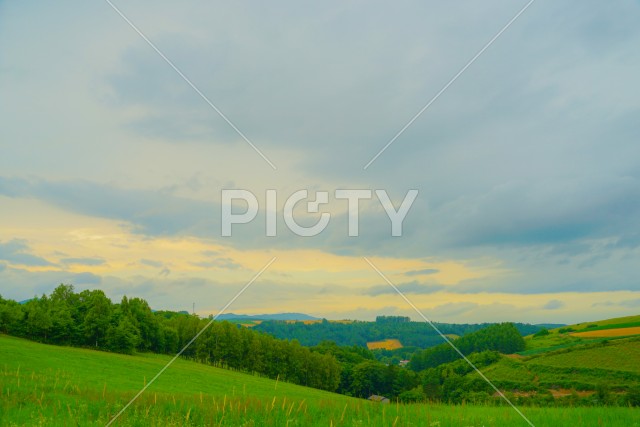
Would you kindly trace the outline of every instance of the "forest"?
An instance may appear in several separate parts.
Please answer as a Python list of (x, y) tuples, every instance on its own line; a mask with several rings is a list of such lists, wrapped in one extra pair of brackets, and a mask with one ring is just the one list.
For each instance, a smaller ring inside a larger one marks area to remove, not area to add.
[[(304, 346), (296, 339), (280, 339), (263, 332), (224, 321), (214, 321), (206, 330), (181, 356), (202, 363), (357, 397), (366, 397), (376, 394), (406, 402), (430, 400), (453, 402), (482, 398), (486, 401), (495, 401), (485, 382), (466, 375), (472, 369), (446, 344), (417, 352), (406, 368), (377, 360), (373, 352), (358, 344), (342, 345), (330, 340), (324, 340), (313, 346)], [(0, 297), (0, 332), (44, 343), (80, 347), (127, 354), (146, 352), (177, 354), (210, 320), (183, 312), (153, 311), (144, 299), (123, 297), (119, 303), (113, 303), (101, 290), (85, 290), (76, 294), (72, 285), (60, 285), (51, 294), (32, 299), (22, 304)], [(522, 337), (514, 323), (493, 325), (471, 332), (456, 340), (456, 344), (479, 367), (493, 363), (502, 357), (498, 352), (509, 353), (523, 349)], [(388, 325), (407, 325), (418, 329), (417, 323), (383, 317), (369, 327), (384, 331)], [(340, 331), (357, 330), (365, 322), (356, 322), (354, 327)], [(470, 325), (462, 325), (457, 331), (467, 330)], [(337, 325), (325, 321), (321, 325)], [(348, 335), (339, 341), (348, 340)]]
[[(525, 342), (516, 327), (511, 323), (504, 323), (489, 326), (476, 332), (459, 338), (455, 340), (455, 345), (463, 354), (467, 355), (473, 353), (481, 352), (488, 349), (498, 351), (504, 354), (512, 354), (525, 349)], [(461, 357), (449, 344), (445, 343), (419, 352), (413, 355), (409, 365), (412, 370), (419, 371), (434, 367), (457, 360)]]
[[(320, 322), (308, 324), (300, 322), (291, 322), (268, 320), (256, 325), (253, 329), (265, 332), (282, 339), (297, 339), (302, 345), (309, 346), (316, 345), (323, 341), (329, 340), (341, 345), (353, 345), (366, 346), (367, 342), (389, 339), (399, 339), (405, 347), (429, 348), (445, 342), (436, 331), (427, 322), (411, 322), (407, 317), (385, 316), (378, 316), (375, 322), (357, 321), (346, 323), (328, 321), (324, 319)], [(451, 334), (461, 336), (483, 329), (493, 324), (488, 323), (476, 324), (458, 324), (434, 323), (443, 334)], [(543, 326), (520, 323), (514, 324), (521, 335), (528, 335), (538, 332)]]

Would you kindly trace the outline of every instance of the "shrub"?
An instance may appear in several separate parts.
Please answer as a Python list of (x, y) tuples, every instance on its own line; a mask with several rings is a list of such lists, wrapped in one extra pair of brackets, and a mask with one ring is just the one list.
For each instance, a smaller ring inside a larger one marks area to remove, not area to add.
[(416, 387), (416, 388), (402, 392), (398, 397), (398, 401), (405, 403), (423, 402), (426, 400), (426, 396), (424, 392), (420, 386)]
[(542, 329), (534, 334), (533, 336), (535, 337), (539, 337), (546, 336), (550, 334), (549, 330), (545, 328)]

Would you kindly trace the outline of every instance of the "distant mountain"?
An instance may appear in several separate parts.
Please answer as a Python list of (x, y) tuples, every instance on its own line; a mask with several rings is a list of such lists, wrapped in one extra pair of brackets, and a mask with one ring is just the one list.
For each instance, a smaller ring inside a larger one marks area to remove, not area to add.
[(272, 314), (250, 315), (230, 313), (226, 313), (218, 316), (218, 320), (286, 320), (293, 320), (297, 321), (306, 320), (320, 320), (320, 319), (306, 314), (300, 313), (280, 313)]

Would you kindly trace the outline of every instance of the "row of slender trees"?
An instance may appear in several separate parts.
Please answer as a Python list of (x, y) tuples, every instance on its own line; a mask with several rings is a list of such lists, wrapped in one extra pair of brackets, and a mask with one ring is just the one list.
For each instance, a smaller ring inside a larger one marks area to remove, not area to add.
[[(0, 298), (0, 332), (51, 344), (91, 347), (108, 351), (131, 354), (135, 351), (174, 354), (184, 347), (192, 338), (210, 322), (195, 315), (165, 311), (153, 312), (144, 299), (123, 297), (120, 303), (113, 304), (101, 290), (87, 290), (77, 293), (71, 285), (60, 285), (50, 295), (32, 299), (23, 304)], [(265, 376), (325, 390), (335, 391), (340, 383), (341, 365), (332, 355), (313, 351), (295, 341), (282, 340), (226, 322), (212, 322), (196, 341), (184, 351), (183, 356), (200, 362)]]

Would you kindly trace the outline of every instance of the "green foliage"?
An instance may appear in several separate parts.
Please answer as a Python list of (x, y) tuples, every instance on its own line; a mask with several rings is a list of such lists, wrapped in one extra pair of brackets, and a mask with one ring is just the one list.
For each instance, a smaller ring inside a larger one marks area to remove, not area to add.
[(640, 407), (640, 384), (639, 386), (635, 386), (628, 389), (626, 396), (626, 403), (630, 406), (636, 407)]
[(17, 302), (10, 300), (4, 300), (0, 295), (0, 332), (8, 334), (13, 334), (18, 332), (20, 326), (23, 322), (24, 313), (21, 307)]
[(608, 405), (611, 401), (611, 392), (607, 384), (601, 383), (597, 385), (596, 390), (594, 397), (596, 402), (601, 405)]
[(376, 319), (376, 323), (406, 323), (410, 322), (410, 318), (405, 316), (377, 316)]
[[(0, 331), (46, 343), (95, 348), (123, 354), (133, 354), (137, 352), (149, 352), (175, 354), (189, 342), (210, 321), (183, 313), (161, 312), (154, 314), (145, 300), (123, 297), (119, 304), (113, 304), (100, 290), (75, 293), (71, 285), (60, 285), (50, 295), (32, 299), (23, 306), (0, 298)], [(341, 378), (341, 365), (330, 352), (315, 352), (302, 346), (296, 341), (285, 341), (225, 322), (215, 322), (183, 353), (183, 357), (209, 364), (246, 372), (254, 372), (272, 378), (332, 391), (339, 389)]]
[[(382, 405), (291, 384), (213, 367), (179, 359), (126, 410), (114, 425), (123, 426), (337, 426), (434, 426), (441, 427), (464, 426), (528, 426), (512, 408), (478, 405), (448, 405), (429, 403)], [(0, 335), (0, 426), (104, 426), (130, 399), (154, 375), (169, 361), (171, 357), (146, 353), (129, 356), (74, 348), (49, 346)], [(615, 426), (633, 426), (637, 424), (637, 409), (628, 407), (581, 407), (549, 408), (526, 407), (521, 409), (536, 427), (552, 427), (574, 425), (584, 427)], [(420, 390), (412, 390), (403, 396), (414, 399), (420, 394)], [(487, 397), (480, 392), (475, 392), (478, 402)]]
[(616, 340), (612, 342), (602, 341), (594, 343), (590, 343), (580, 346), (575, 346), (531, 357), (529, 364), (535, 364), (566, 368), (585, 368), (608, 369), (618, 371), (626, 371), (640, 374), (640, 338), (630, 338), (622, 340)]
[[(296, 339), (304, 346), (313, 346), (327, 340), (333, 341), (340, 345), (357, 345), (365, 347), (367, 342), (378, 341), (386, 339), (399, 339), (403, 346), (416, 347), (423, 349), (435, 346), (445, 342), (432, 326), (424, 322), (414, 322), (406, 321), (407, 318), (394, 316), (379, 316), (376, 322), (355, 321), (348, 323), (331, 322), (324, 320), (318, 323), (306, 324), (301, 322), (265, 321), (253, 327), (254, 330), (265, 332), (281, 339)], [(461, 336), (478, 331), (492, 325), (488, 323), (480, 324), (456, 324), (434, 323), (443, 334), (452, 334)], [(533, 334), (542, 328), (534, 325), (518, 323), (516, 327), (521, 335)]]
[[(455, 345), (463, 354), (468, 355), (474, 352), (481, 352), (487, 350), (493, 350), (508, 354), (523, 350), (525, 346), (524, 340), (519, 333), (515, 326), (511, 323), (504, 323), (490, 326), (486, 328), (464, 336), (455, 341)], [(441, 345), (416, 353), (411, 360), (410, 365), (411, 369), (419, 371), (432, 367), (451, 362), (460, 358), (460, 355), (448, 344), (441, 344)]]
[(405, 403), (411, 403), (422, 402), (426, 401), (426, 395), (421, 387), (416, 387), (412, 389), (402, 392), (398, 397), (398, 401)]
[(534, 334), (533, 336), (536, 337), (541, 337), (546, 336), (550, 334), (549, 330), (545, 328), (542, 329)]

